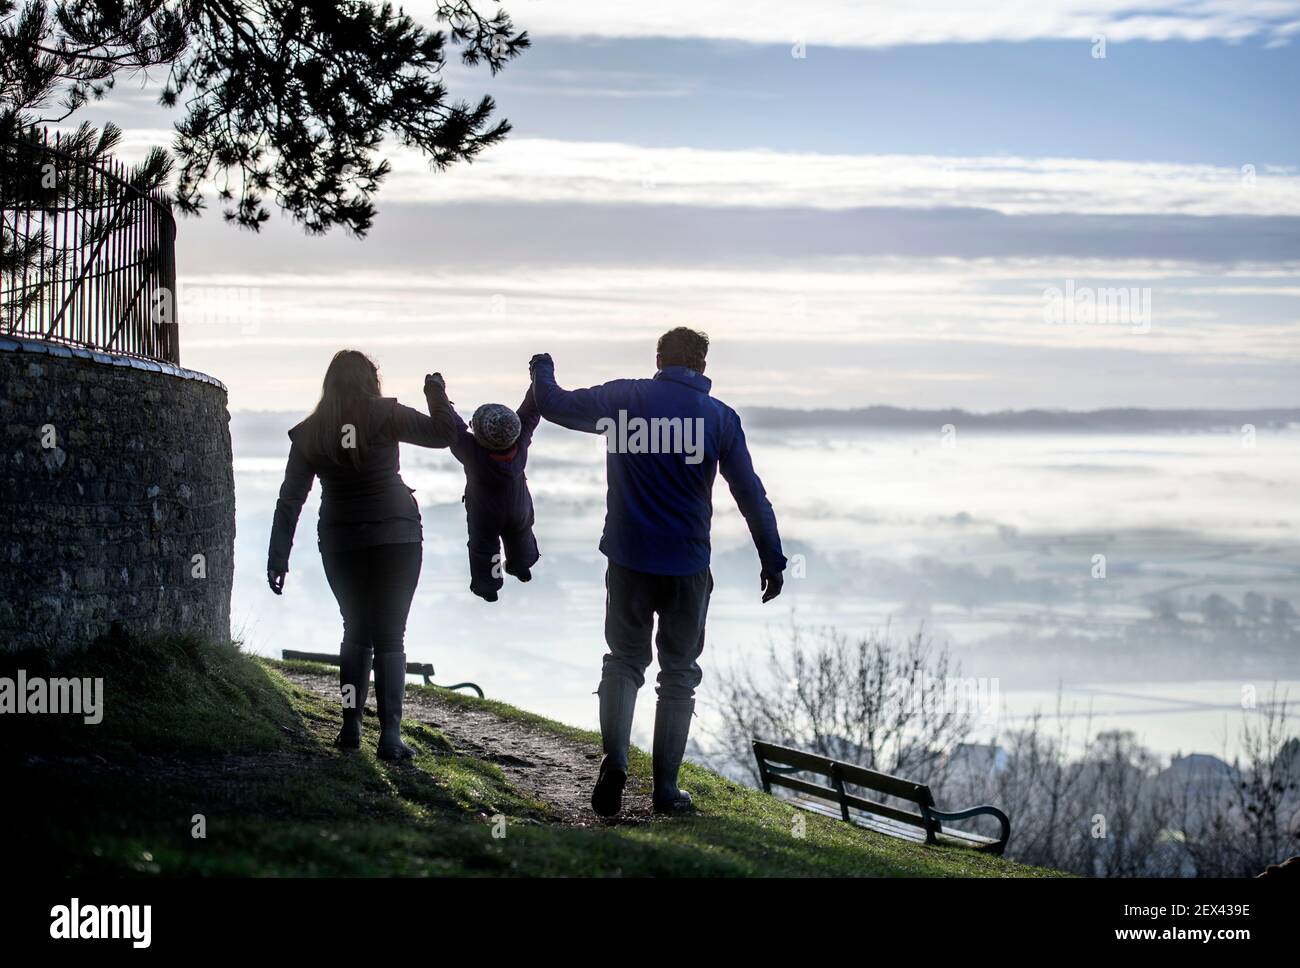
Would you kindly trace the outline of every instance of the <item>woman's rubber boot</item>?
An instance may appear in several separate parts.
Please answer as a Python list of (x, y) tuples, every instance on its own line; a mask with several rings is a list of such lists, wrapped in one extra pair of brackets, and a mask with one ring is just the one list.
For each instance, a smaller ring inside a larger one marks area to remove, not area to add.
[(364, 709), (368, 698), (373, 652), (369, 646), (363, 647), (352, 643), (344, 642), (341, 647), (340, 664), (340, 685), (343, 725), (335, 741), (335, 746), (344, 749), (359, 749), (361, 744)]
[(376, 699), (381, 732), (376, 753), (380, 759), (391, 760), (409, 759), (415, 755), (415, 751), (401, 741), (401, 724), (406, 678), (406, 661), (404, 652), (385, 652), (375, 654), (374, 661)]
[(653, 809), (656, 814), (674, 814), (692, 809), (691, 795), (677, 786), (678, 776), (687, 743), (695, 704), (693, 700), (668, 700), (660, 698), (657, 704), (653, 740)]
[(601, 817), (612, 818), (621, 812), (623, 791), (627, 777), (630, 736), (638, 688), (635, 683), (623, 676), (611, 676), (602, 680), (598, 688), (601, 732), (604, 755), (591, 800), (593, 810)]

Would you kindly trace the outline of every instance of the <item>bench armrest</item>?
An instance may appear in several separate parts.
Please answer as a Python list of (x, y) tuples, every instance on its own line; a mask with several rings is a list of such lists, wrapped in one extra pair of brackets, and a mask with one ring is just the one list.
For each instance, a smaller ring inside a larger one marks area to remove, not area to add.
[[(990, 805), (981, 805), (955, 812), (944, 812), (931, 807), (922, 806), (922, 812), (926, 819), (942, 822), (953, 822), (983, 815), (992, 816), (998, 820), (1001, 830), (998, 840), (984, 849), (997, 854), (1002, 854), (1010, 837), (1010, 821), (1006, 814), (999, 809)], [(938, 823), (935, 823), (935, 832), (940, 832)]]

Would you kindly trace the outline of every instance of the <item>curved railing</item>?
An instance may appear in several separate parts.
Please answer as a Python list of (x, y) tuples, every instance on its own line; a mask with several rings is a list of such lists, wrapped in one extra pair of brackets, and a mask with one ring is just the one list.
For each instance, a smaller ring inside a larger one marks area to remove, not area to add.
[(48, 340), (173, 364), (179, 363), (175, 270), (175, 222), (166, 199), (131, 184), (129, 170), (118, 161), (98, 164), (67, 150), (64, 137), (33, 129), (0, 141), (0, 334)]

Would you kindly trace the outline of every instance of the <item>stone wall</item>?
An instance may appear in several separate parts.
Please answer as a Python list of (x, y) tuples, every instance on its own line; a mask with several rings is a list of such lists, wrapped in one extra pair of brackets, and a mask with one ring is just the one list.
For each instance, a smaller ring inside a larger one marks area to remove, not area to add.
[(37, 341), (0, 337), (0, 650), (33, 647), (61, 650), (83, 644), (119, 622), (132, 631), (187, 630), (218, 640), (229, 640), (235, 518), (234, 489), (226, 389), (213, 378), (175, 367)]

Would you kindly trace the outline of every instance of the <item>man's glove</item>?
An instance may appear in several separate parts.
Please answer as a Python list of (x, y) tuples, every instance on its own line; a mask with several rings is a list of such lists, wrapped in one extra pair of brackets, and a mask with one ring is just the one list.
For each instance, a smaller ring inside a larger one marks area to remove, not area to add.
[(425, 381), (426, 386), (431, 383), (436, 385), (445, 391), (446, 387), (444, 378), (440, 372), (435, 372), (431, 374), (426, 374)]
[(529, 366), (530, 379), (535, 376), (535, 370), (538, 364), (544, 362), (553, 365), (553, 361), (549, 353), (540, 353), (535, 355), (530, 359)]
[(760, 586), (763, 592), (762, 597), (762, 602), (765, 603), (775, 598), (781, 593), (783, 586), (783, 574), (780, 572), (772, 573), (762, 572), (760, 578)]

